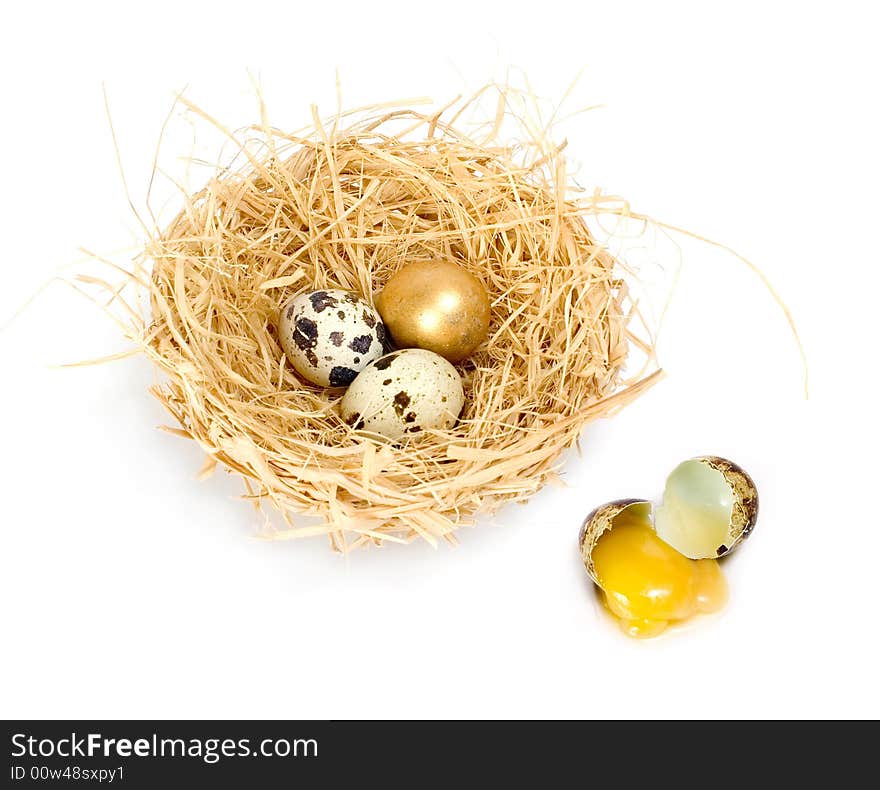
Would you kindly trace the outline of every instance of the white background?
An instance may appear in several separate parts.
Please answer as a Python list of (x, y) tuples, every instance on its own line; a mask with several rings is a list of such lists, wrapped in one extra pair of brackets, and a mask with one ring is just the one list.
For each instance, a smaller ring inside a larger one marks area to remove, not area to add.
[[(195, 482), (203, 458), (195, 446), (155, 429), (169, 420), (146, 391), (153, 374), (142, 358), (94, 368), (60, 370), (50, 366), (122, 350), (116, 328), (70, 289), (54, 284), (0, 333), (2, 438), (0, 715), (23, 717), (782, 717), (878, 716), (878, 575), (876, 357), (878, 290), (878, 51), (868, 3), (553, 3), (448, 3), (16, 3), (4, 10), (0, 198), (3, 269), (0, 322), (6, 322), (49, 277), (74, 271), (80, 245), (112, 255), (136, 245), (139, 231), (125, 200), (104, 110), (101, 83), (105, 80), (129, 186), (136, 201), (144, 199), (159, 130), (177, 88), (235, 128), (258, 119), (249, 72), (261, 78), (271, 120), (281, 127), (307, 123), (311, 101), (332, 112), (338, 66), (346, 106), (426, 94), (442, 101), (521, 67), (539, 94), (556, 99), (583, 68), (569, 106), (604, 104), (563, 126), (584, 183), (627, 196), (635, 209), (731, 244), (759, 264), (791, 306), (809, 356), (812, 397), (804, 401), (799, 355), (781, 313), (757, 279), (735, 259), (704, 245), (682, 242), (684, 266), (658, 349), (668, 377), (630, 409), (585, 431), (582, 456), (566, 464), (567, 490), (550, 489), (461, 535), (460, 547), (392, 546), (340, 558), (323, 542), (270, 543), (253, 538), (260, 522), (226, 474)], [(733, 457), (754, 474), (763, 500), (754, 537), (727, 564), (733, 597), (724, 615), (648, 644), (626, 640), (600, 610), (576, 555), (575, 538), (585, 512), (614, 497), (658, 494), (668, 471), (680, 460), (705, 451)], [(192, 131), (177, 113), (162, 149), (170, 159), (188, 154)]]

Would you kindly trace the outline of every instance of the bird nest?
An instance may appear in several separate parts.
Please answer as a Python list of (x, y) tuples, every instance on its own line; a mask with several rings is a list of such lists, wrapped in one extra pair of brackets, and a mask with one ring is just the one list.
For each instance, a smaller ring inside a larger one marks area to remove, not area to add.
[[(524, 501), (554, 478), (565, 455), (590, 420), (611, 415), (650, 385), (656, 375), (646, 366), (628, 379), (623, 371), (632, 350), (652, 350), (632, 329), (637, 316), (620, 265), (590, 231), (590, 217), (626, 212), (620, 200), (576, 190), (562, 152), (529, 122), (511, 114), (509, 96), (499, 90), (496, 117), (466, 133), (461, 118), (468, 101), (424, 114), (412, 108), (373, 108), (320, 121), (293, 135), (262, 125), (228, 137), (238, 142), (237, 166), (218, 167), (203, 189), (186, 197), (184, 207), (163, 231), (154, 232), (127, 275), (149, 302), (148, 310), (131, 309), (127, 333), (163, 374), (153, 392), (180, 425), (174, 431), (195, 441), (209, 456), (206, 471), (219, 464), (244, 478), (248, 498), (281, 511), (285, 523), (267, 520), (275, 537), (328, 534), (335, 549), (348, 550), (371, 542), (454, 539), (455, 530), (508, 501)], [(410, 260), (451, 259), (483, 281), (492, 303), (489, 338), (457, 368), (463, 379), (467, 404), (453, 429), (428, 431), (401, 444), (385, 443), (352, 430), (338, 415), (342, 391), (313, 386), (298, 377), (286, 361), (277, 334), (279, 306), (294, 293), (313, 288), (348, 288), (371, 302), (392, 274)], [(501, 138), (513, 119), (519, 136)]]

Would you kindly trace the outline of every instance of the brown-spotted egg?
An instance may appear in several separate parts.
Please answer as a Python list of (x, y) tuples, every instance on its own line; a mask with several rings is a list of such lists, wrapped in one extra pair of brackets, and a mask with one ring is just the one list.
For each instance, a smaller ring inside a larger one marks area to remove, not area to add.
[(341, 400), (341, 416), (352, 429), (377, 434), (394, 441), (427, 429), (450, 428), (455, 424), (464, 405), (464, 394), (461, 378), (452, 364), (438, 354), (424, 349), (410, 348), (390, 353), (371, 363), (358, 375)]
[(279, 324), (279, 337), (283, 350), (294, 369), (304, 378), (314, 384), (337, 387), (349, 385), (366, 366), (388, 350), (385, 327), (377, 311), (355, 293), (338, 289), (321, 289), (295, 295), (282, 305)]

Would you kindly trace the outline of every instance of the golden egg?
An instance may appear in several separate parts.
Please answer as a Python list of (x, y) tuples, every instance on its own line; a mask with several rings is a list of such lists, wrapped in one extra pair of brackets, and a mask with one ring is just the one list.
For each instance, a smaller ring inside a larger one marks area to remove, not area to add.
[(487, 338), (490, 316), (490, 306), (487, 292), (480, 280), (458, 265), (447, 261), (419, 261), (408, 264), (392, 276), (376, 299), (376, 306), (395, 344), (400, 348), (416, 347), (430, 350), (453, 362), (464, 359)]

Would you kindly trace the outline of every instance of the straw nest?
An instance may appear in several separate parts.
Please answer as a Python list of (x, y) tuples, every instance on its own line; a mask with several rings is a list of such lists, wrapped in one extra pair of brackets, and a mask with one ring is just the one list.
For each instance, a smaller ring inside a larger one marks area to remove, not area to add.
[[(520, 138), (515, 145), (499, 140), (511, 114), (509, 98), (500, 90), (496, 118), (466, 134), (460, 126), (466, 101), (427, 115), (410, 108), (374, 108), (321, 121), (295, 135), (260, 125), (238, 136), (238, 166), (219, 168), (162, 232), (155, 232), (129, 275), (149, 298), (149, 309), (129, 333), (164, 375), (153, 391), (180, 425), (172, 430), (197, 442), (209, 456), (206, 472), (218, 463), (241, 475), (254, 504), (277, 507), (287, 524), (271, 527), (276, 537), (327, 534), (336, 548), (344, 551), (369, 542), (454, 539), (454, 530), (508, 501), (523, 501), (555, 477), (565, 450), (575, 445), (587, 421), (612, 414), (654, 381), (645, 370), (625, 380), (623, 370), (633, 344), (651, 350), (630, 329), (635, 315), (619, 265), (593, 237), (586, 220), (594, 214), (620, 212), (620, 201), (574, 190), (561, 147), (554, 145), (531, 123), (517, 119)], [(298, 290), (331, 287), (352, 289), (370, 302), (397, 269), (416, 259), (451, 259), (480, 277), (490, 293), (492, 317), (489, 339), (460, 365), (467, 401), (460, 422), (451, 430), (430, 432), (402, 445), (385, 444), (353, 432), (338, 416), (340, 392), (308, 385), (287, 365), (276, 334), (279, 305)]]

